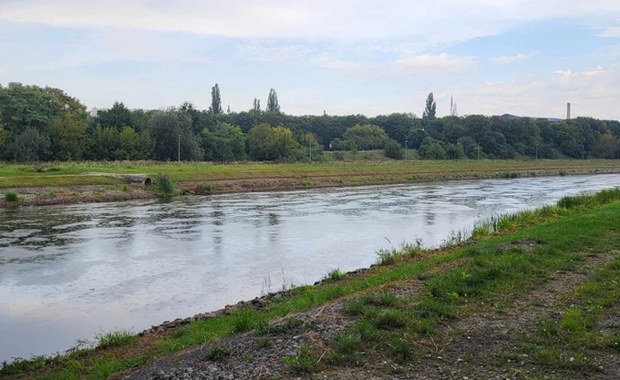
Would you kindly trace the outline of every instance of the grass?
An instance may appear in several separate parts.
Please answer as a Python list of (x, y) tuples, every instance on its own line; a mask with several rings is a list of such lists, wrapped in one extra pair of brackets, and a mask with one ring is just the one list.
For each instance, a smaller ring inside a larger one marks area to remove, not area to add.
[(18, 194), (14, 192), (6, 192), (4, 196), (4, 200), (8, 202), (18, 202)]
[[(285, 317), (345, 296), (352, 297), (345, 307), (347, 313), (356, 319), (345, 332), (330, 339), (330, 353), (325, 354), (324, 360), (319, 360), (324, 352), (310, 346), (304, 346), (299, 353), (283, 359), (292, 373), (301, 374), (319, 370), (329, 363), (362, 363), (385, 353), (397, 363), (416, 358), (414, 342), (432, 336), (447, 321), (465, 316), (486, 307), (490, 310), (497, 305), (507, 304), (521, 293), (534, 289), (553, 273), (560, 270), (572, 270), (580, 266), (582, 252), (609, 252), (620, 244), (620, 192), (616, 191), (541, 209), (498, 218), (492, 223), (493, 229), (478, 233), (472, 242), (456, 247), (426, 252), (413, 245), (393, 252), (394, 261), (374, 268), (364, 275), (348, 276), (316, 285), (295, 288), (279, 300), (271, 302), (261, 311), (246, 309), (237, 310), (228, 315), (197, 321), (177, 329), (172, 335), (148, 342), (140, 338), (126, 345), (131, 355), (110, 347), (88, 355), (70, 355), (49, 361), (37, 359), (5, 365), (0, 371), (0, 375), (19, 373), (35, 378), (55, 377), (98, 378), (207, 342), (214, 342), (230, 334), (256, 329), (265, 334), (284, 333), (302, 328), (300, 320)], [(588, 320), (588, 300), (598, 299), (612, 302), (619, 288), (607, 280), (617, 277), (617, 272), (604, 272), (598, 281), (607, 286), (589, 285), (576, 293), (575, 310), (568, 313), (565, 321), (546, 325), (548, 330), (583, 334), (587, 342), (598, 342), (613, 347), (616, 342), (609, 338), (587, 335), (592, 322)], [(424, 285), (416, 296), (405, 296), (390, 292), (387, 286), (397, 281), (417, 279)], [(348, 354), (343, 350), (359, 340), (358, 348)], [(535, 246), (526, 249), (519, 244), (525, 241), (537, 242)], [(547, 352), (553, 357), (553, 345)], [(609, 270), (618, 271), (613, 265)]]
[(154, 186), (153, 190), (156, 195), (161, 198), (168, 198), (174, 196), (179, 192), (175, 188), (172, 180), (169, 175), (165, 174), (158, 174), (155, 178)]
[(372, 153), (367, 160), (357, 161), (334, 161), (311, 163), (249, 163), (217, 164), (210, 162), (190, 162), (186, 163), (142, 161), (98, 162), (56, 162), (34, 167), (27, 164), (6, 164), (0, 166), (0, 188), (85, 185), (106, 185), (122, 183), (120, 179), (86, 173), (145, 174), (153, 178), (157, 173), (167, 173), (174, 183), (209, 181), (266, 178), (304, 178), (306, 185), (310, 185), (316, 177), (338, 177), (345, 181), (352, 177), (372, 177), (373, 182), (380, 183), (388, 178), (390, 183), (396, 181), (454, 179), (463, 177), (490, 178), (500, 176), (505, 173), (522, 175), (536, 173), (551, 172), (564, 175), (575, 170), (592, 171), (599, 169), (620, 169), (620, 160), (553, 160), (523, 161), (511, 160), (403, 161), (379, 161)]
[(103, 333), (97, 336), (96, 348), (103, 349), (115, 347), (121, 347), (129, 345), (137, 341), (137, 337), (129, 331), (125, 330)]
[(323, 277), (323, 281), (335, 282), (343, 279), (345, 275), (346, 274), (339, 269), (340, 268), (335, 268), (330, 271)]

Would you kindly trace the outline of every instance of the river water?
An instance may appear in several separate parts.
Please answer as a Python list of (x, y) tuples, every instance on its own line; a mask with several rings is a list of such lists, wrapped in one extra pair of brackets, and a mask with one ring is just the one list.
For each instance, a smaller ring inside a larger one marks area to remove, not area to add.
[(137, 332), (164, 321), (208, 311), (287, 286), (313, 283), (335, 267), (346, 271), (368, 266), (375, 262), (377, 250), (421, 239), (425, 247), (438, 246), (453, 233), (471, 230), (475, 222), (493, 215), (551, 204), (564, 195), (620, 186), (620, 175), (581, 176), (445, 182), (441, 183), (362, 187), (284, 192), (238, 194), (179, 198), (167, 203), (148, 201), (51, 206), (0, 211), (0, 361), (67, 350), (79, 339), (92, 340), (98, 333), (123, 329)]

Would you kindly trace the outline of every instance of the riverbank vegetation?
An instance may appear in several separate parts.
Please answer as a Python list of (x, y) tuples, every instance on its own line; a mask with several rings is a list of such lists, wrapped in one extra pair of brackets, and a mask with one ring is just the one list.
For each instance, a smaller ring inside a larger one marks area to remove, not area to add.
[[(436, 117), (433, 105), (419, 118), (409, 112), (371, 117), (360, 115), (335, 116), (324, 114), (320, 116), (292, 116), (281, 111), (275, 89), (270, 91), (267, 110), (261, 110), (259, 100), (255, 99), (253, 108), (247, 111), (223, 112), (220, 102), (219, 87), (213, 86), (211, 109), (201, 111), (188, 102), (165, 110), (130, 110), (121, 102), (116, 102), (109, 108), (88, 113), (84, 104), (59, 89), (10, 83), (5, 87), (0, 85), (0, 159), (13, 162), (150, 160), (165, 161), (209, 161), (228, 162), (245, 160), (291, 162), (325, 160), (324, 151), (354, 153), (370, 149), (385, 149), (385, 154), (394, 159), (499, 159), (620, 158), (620, 122), (581, 118), (572, 120), (538, 119), (506, 115), (489, 117), (480, 115)], [(398, 147), (404, 149), (402, 156)]]
[(620, 189), (603, 191), (593, 196), (566, 197), (553, 206), (500, 217), (477, 226), (471, 239), (455, 239), (456, 246), (424, 251), (416, 244), (381, 256), (381, 264), (355, 273), (331, 272), (316, 286), (300, 286), (274, 297), (234, 306), (207, 318), (146, 334), (110, 347), (93, 350), (76, 349), (65, 356), (20, 360), (3, 365), (0, 376), (46, 378), (106, 378), (121, 371), (139, 367), (163, 357), (168, 358), (142, 370), (141, 375), (163, 374), (216, 376), (222, 374), (250, 377), (282, 378), (316, 372), (338, 378), (362, 378), (415, 373), (429, 377), (471, 377), (587, 378), (592, 377), (611, 378), (620, 371), (618, 329), (620, 259)]

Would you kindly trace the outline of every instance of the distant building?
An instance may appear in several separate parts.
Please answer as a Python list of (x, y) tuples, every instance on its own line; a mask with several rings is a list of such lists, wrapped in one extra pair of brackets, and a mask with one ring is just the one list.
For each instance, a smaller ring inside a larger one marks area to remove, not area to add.
[(87, 113), (89, 113), (91, 117), (96, 117), (98, 112), (101, 111), (106, 111), (110, 109), (106, 108), (93, 108)]

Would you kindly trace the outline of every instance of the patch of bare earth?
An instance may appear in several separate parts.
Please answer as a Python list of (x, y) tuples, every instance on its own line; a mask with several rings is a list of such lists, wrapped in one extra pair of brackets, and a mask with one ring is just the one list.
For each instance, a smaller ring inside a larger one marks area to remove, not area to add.
[(118, 188), (114, 186), (104, 185), (78, 185), (74, 186), (52, 187), (26, 188), (18, 188), (14, 190), (18, 193), (19, 198), (19, 202), (8, 202), (0, 198), (0, 208), (12, 208), (22, 206), (34, 206), (83, 203), (106, 202), (153, 198), (153, 195), (141, 186), (131, 185), (127, 185), (123, 188)]

